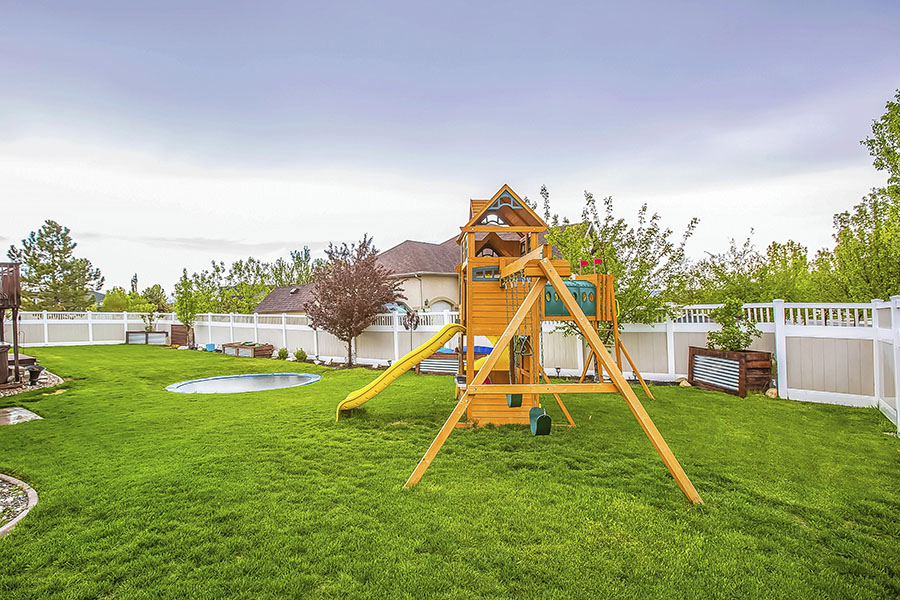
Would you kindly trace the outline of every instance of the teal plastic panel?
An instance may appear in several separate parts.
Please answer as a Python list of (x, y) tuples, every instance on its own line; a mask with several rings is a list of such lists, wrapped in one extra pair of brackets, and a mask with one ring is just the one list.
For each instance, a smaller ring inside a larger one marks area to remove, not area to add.
[[(596, 313), (596, 291), (595, 286), (592, 282), (577, 280), (567, 280), (565, 283), (568, 290), (573, 296), (586, 316), (594, 316)], [(544, 314), (549, 317), (567, 317), (571, 316), (556, 291), (550, 283), (545, 285), (544, 302)]]

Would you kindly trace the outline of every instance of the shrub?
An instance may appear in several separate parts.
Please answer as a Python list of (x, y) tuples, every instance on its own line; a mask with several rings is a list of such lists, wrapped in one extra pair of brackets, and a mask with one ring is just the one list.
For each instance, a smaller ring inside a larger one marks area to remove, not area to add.
[(743, 302), (735, 298), (728, 298), (722, 306), (711, 311), (710, 315), (721, 327), (721, 331), (709, 331), (707, 346), (711, 349), (717, 349), (725, 351), (737, 351), (746, 349), (756, 338), (760, 337), (761, 333), (743, 310)]
[(285, 348), (280, 348), (277, 353), (277, 359), (281, 360), (285, 360), (288, 358), (289, 354), (288, 350)]
[(307, 359), (307, 353), (301, 348), (299, 348), (295, 351), (294, 356), (295, 360), (299, 362), (305, 362)]

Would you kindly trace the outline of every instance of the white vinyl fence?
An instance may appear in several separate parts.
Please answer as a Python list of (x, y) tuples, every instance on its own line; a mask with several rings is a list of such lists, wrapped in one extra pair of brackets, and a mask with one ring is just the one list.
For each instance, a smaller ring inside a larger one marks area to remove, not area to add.
[[(744, 309), (764, 334), (751, 348), (773, 352), (777, 365), (777, 387), (781, 398), (879, 408), (892, 422), (897, 423), (897, 391), (900, 387), (900, 295), (888, 301), (874, 300), (869, 303), (788, 303), (778, 300), (771, 303), (745, 304)], [(707, 333), (719, 327), (708, 317), (715, 305), (696, 305), (683, 308), (678, 316), (652, 325), (624, 324), (621, 338), (646, 379), (669, 382), (688, 373), (688, 346), (705, 346)], [(244, 341), (264, 342), (293, 351), (300, 347), (319, 361), (343, 360), (347, 352), (344, 344), (329, 334), (311, 329), (304, 315), (203, 314), (195, 322), (195, 339), (198, 344)], [(21, 312), (19, 338), (22, 347), (125, 343), (125, 332), (145, 329), (140, 314), (90, 312)], [(381, 314), (356, 342), (353, 355), (363, 364), (387, 365), (430, 338), (442, 325), (459, 320), (457, 312), (423, 313), (419, 328), (413, 332), (403, 329), (400, 314)], [(588, 352), (582, 340), (556, 333), (553, 323), (544, 323), (543, 364), (549, 374), (580, 375)], [(154, 329), (170, 331), (175, 315), (162, 314)], [(11, 325), (6, 321), (6, 340), (11, 339)]]

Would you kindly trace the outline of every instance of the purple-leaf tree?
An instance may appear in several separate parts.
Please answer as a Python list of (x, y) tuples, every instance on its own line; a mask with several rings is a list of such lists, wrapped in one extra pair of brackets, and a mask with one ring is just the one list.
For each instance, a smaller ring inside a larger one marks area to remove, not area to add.
[(390, 273), (376, 262), (377, 251), (371, 238), (365, 235), (361, 241), (349, 246), (345, 243), (339, 246), (332, 244), (326, 249), (327, 260), (316, 271), (313, 278), (312, 298), (305, 306), (311, 327), (328, 332), (347, 344), (348, 366), (352, 364), (352, 341), (372, 324), (374, 317), (383, 310), (384, 305), (406, 297), (401, 292), (401, 280), (390, 277)]

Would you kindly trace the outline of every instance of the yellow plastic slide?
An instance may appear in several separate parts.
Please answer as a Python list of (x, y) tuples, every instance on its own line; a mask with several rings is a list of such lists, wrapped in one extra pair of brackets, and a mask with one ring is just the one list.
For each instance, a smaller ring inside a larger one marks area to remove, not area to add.
[[(496, 371), (509, 371), (509, 355), (508, 348), (504, 348), (497, 363), (492, 369)], [(475, 361), (474, 366), (474, 372), (477, 373), (486, 361), (488, 357), (486, 356)], [(486, 336), (493, 345), (495, 346), (500, 336)]]
[(465, 327), (459, 324), (448, 324), (424, 344), (413, 350), (399, 360), (366, 386), (351, 393), (338, 405), (336, 412), (336, 420), (338, 419), (342, 410), (348, 410), (358, 407), (374, 397), (382, 391), (402, 374), (433, 354), (455, 335), (465, 331)]

